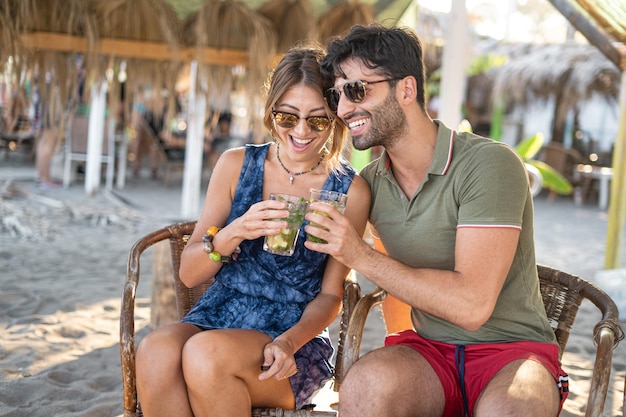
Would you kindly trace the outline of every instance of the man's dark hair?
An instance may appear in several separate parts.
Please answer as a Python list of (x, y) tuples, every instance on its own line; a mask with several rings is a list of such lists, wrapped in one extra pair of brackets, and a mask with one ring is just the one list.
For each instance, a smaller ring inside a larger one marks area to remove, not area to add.
[(412, 30), (401, 28), (386, 28), (376, 23), (367, 26), (355, 25), (345, 37), (331, 37), (328, 42), (326, 57), (322, 60), (321, 69), (322, 76), (332, 84), (337, 77), (346, 77), (340, 66), (347, 58), (356, 58), (362, 61), (364, 65), (386, 78), (394, 78), (401, 79), (407, 76), (415, 77), (418, 89), (417, 96), (417, 102), (425, 112), (425, 94), (424, 90), (425, 72), (423, 61), (422, 45), (416, 34)]

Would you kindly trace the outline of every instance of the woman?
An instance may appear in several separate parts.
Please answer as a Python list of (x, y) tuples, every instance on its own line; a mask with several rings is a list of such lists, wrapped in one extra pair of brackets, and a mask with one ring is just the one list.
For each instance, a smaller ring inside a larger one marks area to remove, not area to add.
[[(267, 88), (264, 124), (274, 137), (274, 142), (229, 150), (220, 157), (211, 177), (202, 214), (182, 256), (180, 275), (186, 286), (195, 287), (215, 275), (216, 280), (182, 322), (161, 328), (147, 335), (137, 352), (138, 395), (145, 416), (249, 416), (251, 407), (301, 408), (331, 376), (330, 358), (333, 352), (326, 328), (338, 315), (348, 269), (334, 259), (304, 248), (305, 232), (301, 229), (295, 253), (290, 257), (271, 254), (262, 250), (264, 236), (276, 234), (288, 223), (269, 220), (288, 216), (283, 202), (269, 200), (269, 193), (283, 193), (308, 198), (311, 188), (331, 189), (349, 194), (345, 215), (362, 234), (369, 211), (370, 189), (341, 158), (346, 136), (346, 126), (331, 116), (322, 94), (329, 86), (322, 82), (318, 67), (324, 53), (319, 49), (300, 47), (288, 52), (271, 75)], [(218, 254), (215, 262), (206, 252)]]

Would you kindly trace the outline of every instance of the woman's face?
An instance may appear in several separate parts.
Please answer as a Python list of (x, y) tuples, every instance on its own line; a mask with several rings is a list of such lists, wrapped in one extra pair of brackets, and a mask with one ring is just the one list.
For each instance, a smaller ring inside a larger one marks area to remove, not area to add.
[(318, 159), (322, 148), (328, 139), (331, 133), (332, 118), (329, 117), (324, 106), (324, 100), (318, 91), (302, 84), (298, 84), (289, 88), (277, 101), (273, 110), (273, 124), (276, 135), (281, 147), (281, 153), (286, 152), (292, 161), (305, 161), (309, 159)]

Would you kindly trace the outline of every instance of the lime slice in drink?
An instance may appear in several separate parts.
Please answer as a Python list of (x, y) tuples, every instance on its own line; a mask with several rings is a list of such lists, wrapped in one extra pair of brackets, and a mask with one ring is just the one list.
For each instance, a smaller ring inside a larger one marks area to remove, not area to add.
[(267, 239), (268, 244), (272, 249), (281, 251), (287, 249), (287, 242), (283, 236), (282, 234), (276, 234), (278, 235), (268, 236)]

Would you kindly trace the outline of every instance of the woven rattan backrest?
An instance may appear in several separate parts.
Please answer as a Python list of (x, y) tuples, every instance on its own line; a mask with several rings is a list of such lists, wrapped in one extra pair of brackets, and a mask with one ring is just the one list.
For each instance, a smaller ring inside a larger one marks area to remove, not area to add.
[(545, 308), (548, 318), (555, 333), (560, 349), (561, 355), (564, 351), (577, 313), (584, 296), (580, 290), (580, 281), (575, 277), (562, 271), (543, 266), (538, 266), (538, 272), (542, 297)]
[(560, 348), (561, 356), (565, 349), (574, 320), (583, 299), (587, 299), (597, 307), (602, 315), (602, 319), (596, 324), (593, 336), (596, 344), (601, 336), (597, 333), (600, 329), (607, 328), (611, 330), (615, 336), (616, 343), (623, 338), (623, 332), (618, 319), (618, 311), (614, 302), (604, 291), (594, 284), (579, 277), (548, 267), (538, 265), (538, 272), (543, 300), (547, 315), (555, 332)]
[(180, 280), (179, 273), (182, 252), (186, 245), (191, 234), (195, 228), (196, 222), (192, 222), (180, 223), (169, 226), (171, 255), (176, 298), (177, 312), (179, 319), (182, 319), (202, 295), (209, 286), (213, 283), (213, 279), (205, 283), (190, 289)]

